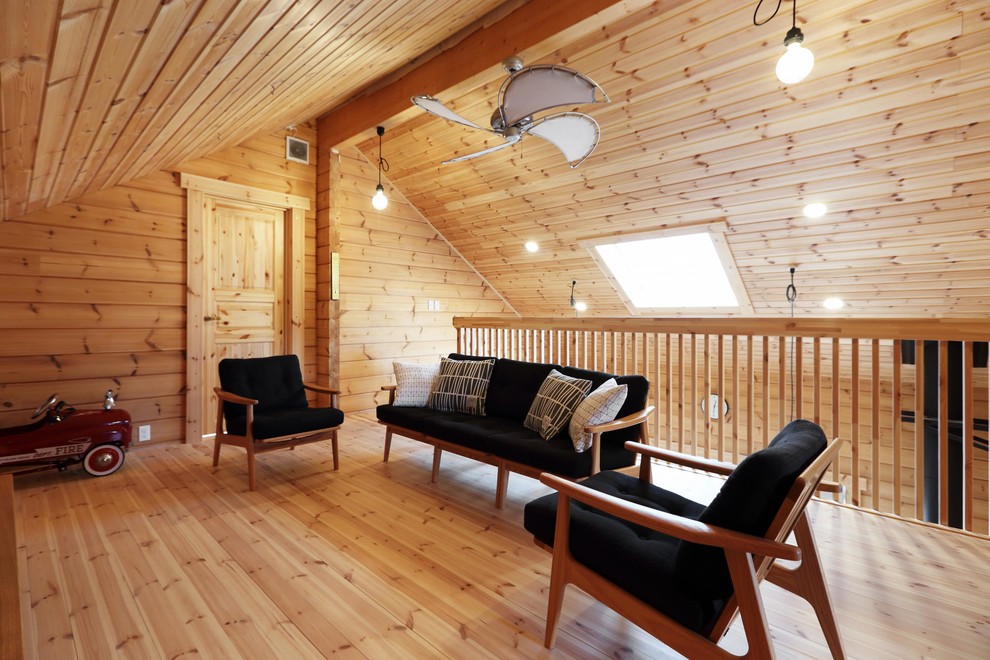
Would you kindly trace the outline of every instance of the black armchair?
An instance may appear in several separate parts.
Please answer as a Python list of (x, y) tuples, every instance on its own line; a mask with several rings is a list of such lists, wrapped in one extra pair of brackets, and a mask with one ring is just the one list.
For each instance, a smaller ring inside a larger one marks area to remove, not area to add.
[[(255, 489), (255, 455), (267, 452), (329, 439), (332, 445), (334, 471), (339, 468), (337, 432), (344, 419), (343, 412), (336, 408), (339, 391), (303, 382), (298, 357), (293, 355), (260, 358), (224, 359), (218, 364), (221, 387), (215, 388), (218, 399), (217, 423), (212, 465), (218, 466), (221, 445), (228, 444), (244, 448), (247, 452), (249, 490)], [(309, 408), (305, 390), (330, 395), (331, 408)]]
[[(807, 600), (815, 610), (834, 658), (845, 657), (805, 508), (838, 451), (841, 439), (828, 443), (819, 425), (799, 419), (786, 426), (767, 448), (748, 457), (736, 466), (629, 442), (626, 447), (641, 454), (640, 478), (617, 472), (602, 472), (578, 484), (545, 473), (540, 480), (558, 491), (526, 504), (524, 527), (534, 535), (537, 544), (553, 553), (545, 644), (552, 649), (566, 584), (574, 584), (687, 657), (735, 657), (717, 645), (738, 613), (742, 618), (748, 644), (746, 657), (772, 658), (773, 650), (758, 583), (765, 578)], [(652, 457), (728, 476), (718, 495), (707, 507), (649, 483)], [(795, 569), (774, 564), (774, 559), (802, 560)], [(785, 543), (793, 530), (797, 545)]]

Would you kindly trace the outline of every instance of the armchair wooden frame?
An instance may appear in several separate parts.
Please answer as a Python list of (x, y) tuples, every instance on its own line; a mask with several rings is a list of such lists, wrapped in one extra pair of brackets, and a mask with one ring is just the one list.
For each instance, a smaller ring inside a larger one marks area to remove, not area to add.
[[(826, 470), (837, 455), (842, 441), (837, 438), (797, 477), (764, 538), (709, 525), (625, 501), (549, 474), (541, 476), (541, 482), (559, 491), (553, 548), (536, 542), (553, 554), (545, 639), (546, 648), (553, 648), (566, 585), (574, 584), (687, 657), (718, 657), (773, 658), (774, 654), (759, 585), (764, 578), (805, 599), (815, 610), (833, 658), (845, 657), (806, 509)], [(570, 551), (569, 532), (571, 498), (647, 528), (691, 542), (724, 548), (734, 592), (709, 634), (704, 636), (685, 627), (576, 561)], [(722, 475), (731, 474), (733, 465), (677, 453), (638, 443), (628, 442), (626, 448), (641, 454), (640, 479), (650, 483), (652, 458)], [(748, 644), (746, 655), (736, 656), (717, 645), (737, 615), (742, 618)], [(775, 564), (774, 559), (801, 560), (794, 569)], [(785, 543), (793, 530), (797, 545)]]
[[(247, 454), (249, 490), (255, 490), (255, 455), (264, 453), (330, 439), (332, 444), (333, 470), (339, 469), (338, 441), (337, 433), (341, 425), (304, 433), (257, 440), (253, 436), (254, 406), (258, 404), (258, 400), (240, 396), (215, 386), (214, 390), (217, 396), (217, 417), (213, 456), (213, 467), (218, 466), (221, 446), (227, 444), (244, 448)], [(246, 406), (246, 435), (237, 435), (226, 432), (223, 412), (224, 402)], [(329, 395), (331, 407), (337, 408), (339, 391), (319, 385), (303, 382), (304, 389), (321, 394)]]

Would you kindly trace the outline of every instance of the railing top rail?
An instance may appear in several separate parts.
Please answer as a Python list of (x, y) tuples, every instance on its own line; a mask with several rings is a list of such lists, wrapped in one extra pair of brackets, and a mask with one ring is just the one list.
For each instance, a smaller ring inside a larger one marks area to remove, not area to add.
[(954, 340), (959, 341), (990, 341), (990, 318), (982, 319), (827, 318), (566, 318), (454, 317), (453, 324), (455, 328), (480, 328), (534, 330), (631, 332), (752, 336), (793, 336), (830, 338)]

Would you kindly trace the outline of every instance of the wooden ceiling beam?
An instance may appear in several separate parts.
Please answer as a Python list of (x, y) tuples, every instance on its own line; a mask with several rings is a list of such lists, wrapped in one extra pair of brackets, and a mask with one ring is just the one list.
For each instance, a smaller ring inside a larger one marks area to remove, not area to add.
[[(386, 86), (373, 85), (343, 105), (320, 117), (318, 121), (318, 144), (321, 152), (348, 140), (369, 127), (377, 125), (410, 107), (410, 97), (422, 94), (435, 94), (480, 73), (511, 55), (515, 55), (617, 4), (617, 0), (575, 0), (563, 6), (553, 0), (531, 0), (492, 22), (493, 15), (499, 15), (501, 8), (449, 40), (454, 43), (434, 56)], [(658, 3), (658, 11), (663, 12), (682, 4), (688, 0), (667, 0)]]

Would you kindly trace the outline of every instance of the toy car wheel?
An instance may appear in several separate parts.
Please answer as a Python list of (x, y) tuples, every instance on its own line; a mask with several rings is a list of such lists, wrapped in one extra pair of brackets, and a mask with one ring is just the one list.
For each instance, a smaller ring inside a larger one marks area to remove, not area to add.
[(118, 470), (124, 462), (124, 452), (119, 446), (112, 444), (103, 444), (92, 448), (87, 452), (83, 459), (83, 466), (87, 473), (93, 476), (106, 476)]

